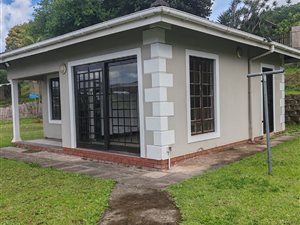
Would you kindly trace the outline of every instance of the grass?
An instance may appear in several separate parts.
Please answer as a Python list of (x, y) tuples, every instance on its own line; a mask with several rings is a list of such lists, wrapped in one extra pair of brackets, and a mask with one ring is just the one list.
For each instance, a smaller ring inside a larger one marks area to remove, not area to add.
[(286, 133), (299, 133), (300, 131), (300, 124), (288, 124), (286, 127)]
[(42, 168), (35, 164), (28, 164), (0, 158), (0, 165), (1, 169), (0, 178), (0, 225), (21, 224), (49, 224), (53, 225), (78, 224), (97, 224), (100, 218), (107, 206), (109, 197), (114, 184), (114, 181), (103, 180), (85, 176), (63, 172), (49, 168)]
[[(266, 152), (256, 154), (256, 155), (216, 170), (172, 186), (167, 189), (173, 197), (182, 214), (183, 218), (182, 224), (191, 225), (197, 225), (201, 224), (210, 225), (244, 224), (251, 225), (257, 224), (268, 225), (287, 224), (292, 225), (296, 225), (300, 224), (300, 137), (280, 145), (273, 148), (273, 175), (268, 177), (267, 173)], [(300, 130), (300, 125), (295, 125), (288, 128), (289, 132)]]
[[(43, 127), (42, 120), (39, 118), (22, 118), (24, 119), (20, 119), (20, 124), (21, 136), (23, 140), (27, 140), (34, 139), (43, 138)], [(12, 121), (10, 120), (0, 120), (0, 147), (2, 147), (11, 146), (12, 134)]]
[(296, 95), (300, 94), (300, 64), (295, 64), (291, 65), (286, 65), (285, 67), (286, 91), (286, 95)]

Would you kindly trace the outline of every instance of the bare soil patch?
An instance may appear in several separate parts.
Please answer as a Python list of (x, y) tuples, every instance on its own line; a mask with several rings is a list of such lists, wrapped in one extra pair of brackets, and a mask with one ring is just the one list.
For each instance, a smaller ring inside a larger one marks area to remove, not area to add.
[(104, 225), (151, 225), (155, 224), (160, 225), (174, 225), (179, 224), (181, 218), (180, 213), (178, 209), (172, 200), (166, 192), (155, 189), (149, 189), (139, 188), (122, 185), (117, 185), (112, 194), (110, 204), (108, 209), (102, 220), (99, 224)]

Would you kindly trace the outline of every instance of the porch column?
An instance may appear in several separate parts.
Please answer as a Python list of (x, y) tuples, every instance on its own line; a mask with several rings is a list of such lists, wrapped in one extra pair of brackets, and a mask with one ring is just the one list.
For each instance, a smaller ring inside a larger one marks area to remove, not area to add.
[(12, 111), (13, 127), (13, 136), (12, 143), (18, 142), (21, 141), (20, 130), (19, 110), (19, 99), (18, 81), (16, 80), (10, 80), (11, 86), (12, 107)]

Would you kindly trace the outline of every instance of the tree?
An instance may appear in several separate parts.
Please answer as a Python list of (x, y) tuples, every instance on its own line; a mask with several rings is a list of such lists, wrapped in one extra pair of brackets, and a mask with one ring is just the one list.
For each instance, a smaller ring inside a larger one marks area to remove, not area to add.
[(24, 23), (20, 25), (17, 25), (11, 28), (9, 31), (7, 38), (5, 39), (6, 43), (6, 51), (8, 51), (23, 47), (37, 42), (41, 40), (41, 38), (37, 35), (33, 35), (31, 31), (31, 28), (32, 22), (27, 22), (29, 23)]
[(266, 30), (265, 33), (270, 36), (275, 35), (285, 34), (289, 32), (291, 29), (291, 27), (300, 25), (300, 3), (292, 5), (286, 5), (279, 7), (278, 7), (273, 10), (268, 12), (263, 15), (263, 19), (266, 21), (271, 21), (275, 26), (273, 30)]
[[(134, 0), (130, 1), (122, 0), (104, 0), (103, 5), (106, 11), (109, 12), (109, 17), (112, 18), (121, 16), (145, 9), (150, 8), (154, 0)], [(212, 0), (164, 0), (170, 7), (196, 15), (207, 18), (211, 13), (211, 9), (213, 2)]]
[(218, 20), (221, 24), (255, 34), (265, 37), (271, 37), (289, 32), (291, 26), (296, 25), (300, 20), (300, 3), (294, 5), (290, 5), (290, 1), (288, 0), (286, 5), (278, 7), (276, 1), (264, 0), (232, 0), (230, 7), (218, 17)]
[(211, 0), (170, 0), (170, 6), (177, 9), (202, 17), (207, 18), (209, 17), (211, 13), (211, 9), (213, 4), (213, 1)]
[[(33, 16), (34, 18), (31, 22), (13, 27), (9, 32), (6, 42), (7, 50), (11, 50), (25, 46), (39, 41), (57, 36), (111, 19), (151, 7), (154, 0), (82, 0), (41, 0), (35, 8)], [(211, 9), (213, 0), (165, 0), (171, 7), (197, 15), (203, 17), (208, 17), (211, 13)]]
[(7, 71), (2, 69), (0, 69), (0, 84), (8, 83), (7, 76)]
[[(262, 35), (261, 29), (262, 23), (262, 15), (271, 10), (278, 5), (276, 1), (271, 2), (270, 0), (232, 0), (230, 7), (218, 17), (218, 21), (222, 24), (235, 28), (240, 29), (247, 32), (255, 34)], [(272, 24), (267, 24), (270, 25)]]
[(12, 27), (9, 31), (7, 38), (5, 39), (6, 43), (6, 50), (10, 51), (18, 48), (23, 47), (29, 44), (29, 40), (27, 39), (29, 32), (28, 34), (29, 27), (29, 23), (23, 23), (23, 24)]
[[(33, 35), (40, 35), (44, 39), (50, 38), (98, 23), (114, 18), (125, 15), (151, 7), (154, 0), (130, 0), (132, 1), (124, 0), (41, 0), (36, 8), (35, 7), (33, 25), (31, 30)], [(199, 16), (207, 17), (211, 14), (212, 0), (166, 0), (171, 7), (192, 13)]]
[(218, 22), (224, 25), (235, 28), (238, 28), (241, 19), (240, 18), (241, 11), (238, 11), (238, 7), (241, 2), (241, 0), (232, 0), (232, 1), (229, 8), (218, 17)]
[(44, 39), (54, 37), (60, 35), (82, 28), (101, 22), (105, 21), (108, 17), (102, 5), (102, 0), (41, 0), (35, 10), (33, 15), (34, 17), (32, 31), (33, 34), (38, 34)]

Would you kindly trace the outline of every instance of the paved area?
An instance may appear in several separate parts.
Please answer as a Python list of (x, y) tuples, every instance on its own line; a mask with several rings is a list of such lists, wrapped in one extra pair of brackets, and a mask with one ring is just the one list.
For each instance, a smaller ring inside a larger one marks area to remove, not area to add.
[(24, 141), (26, 144), (26, 142), (35, 144), (50, 145), (58, 147), (62, 147), (62, 143), (61, 140), (55, 139), (34, 139), (36, 140)]
[[(109, 208), (99, 223), (107, 225), (124, 224), (178, 224), (180, 217), (179, 212), (168, 195), (160, 190), (170, 185), (203, 173), (209, 170), (214, 169), (229, 163), (243, 158), (264, 150), (267, 147), (263, 144), (248, 144), (218, 153), (214, 153), (185, 161), (180, 163), (169, 170), (161, 171), (152, 171), (136, 168), (84, 159), (79, 157), (46, 152), (38, 152), (12, 147), (8, 147), (0, 149), (0, 157), (32, 163), (37, 163), (45, 167), (51, 167), (70, 172), (74, 172), (90, 176), (106, 179), (112, 179), (117, 181), (117, 184), (113, 191), (110, 201)], [(294, 136), (280, 136), (275, 138), (271, 141), (273, 146), (294, 138)]]

